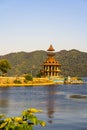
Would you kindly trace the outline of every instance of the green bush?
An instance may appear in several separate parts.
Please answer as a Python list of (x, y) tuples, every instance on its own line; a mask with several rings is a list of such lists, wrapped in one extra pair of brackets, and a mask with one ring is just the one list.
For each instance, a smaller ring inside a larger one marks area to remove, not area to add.
[(15, 79), (14, 82), (16, 84), (21, 84), (21, 81), (17, 79)]
[(30, 109), (23, 111), (21, 115), (20, 116), (7, 118), (5, 116), (1, 115), (0, 116), (0, 129), (3, 130), (33, 130), (33, 128), (35, 125), (39, 125), (39, 124), (44, 127), (45, 125), (46, 127), (46, 123), (43, 121), (40, 120), (36, 117), (37, 116), (32, 113), (41, 112), (41, 110), (38, 110), (34, 108), (30, 108)]
[(82, 81), (83, 81), (82, 78), (78, 77), (77, 76), (77, 80)]
[(32, 75), (30, 74), (26, 74), (25, 77), (25, 81), (32, 81), (33, 79)]
[(42, 75), (41, 72), (38, 72), (36, 76), (36, 77), (41, 78)]

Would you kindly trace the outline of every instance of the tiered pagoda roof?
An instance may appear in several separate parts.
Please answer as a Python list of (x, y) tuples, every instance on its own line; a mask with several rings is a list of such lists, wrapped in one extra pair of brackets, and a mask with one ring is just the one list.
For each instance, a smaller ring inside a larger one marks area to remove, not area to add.
[(61, 65), (55, 58), (50, 56), (51, 57), (46, 58), (48, 59), (42, 64), (45, 65), (50, 65), (57, 66), (61, 66)]
[(53, 48), (52, 44), (51, 44), (47, 51), (48, 51), (47, 56), (48, 54), (48, 57), (44, 63), (42, 64), (45, 65), (55, 65), (53, 66), (57, 65), (55, 66), (61, 66), (61, 64), (54, 58), (55, 52), (54, 54), (55, 49)]

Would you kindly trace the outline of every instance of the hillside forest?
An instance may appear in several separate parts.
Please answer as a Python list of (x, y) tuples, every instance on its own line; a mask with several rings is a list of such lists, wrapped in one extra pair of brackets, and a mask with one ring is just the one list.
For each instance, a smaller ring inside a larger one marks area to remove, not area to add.
[[(11, 69), (8, 70), (7, 75), (10, 76), (20, 76), (27, 73), (31, 73), (34, 77), (39, 73), (42, 68), (42, 65), (45, 60), (46, 60), (47, 56), (47, 55), (46, 51), (41, 50), (37, 51), (39, 50), (31, 52), (20, 52), (12, 53), (4, 55), (2, 55), (0, 56), (0, 60), (5, 59), (8, 61), (11, 66)], [(56, 57), (56, 61), (57, 59), (61, 65), (61, 71), (60, 75), (67, 76), (73, 76), (86, 77), (87, 75), (87, 53), (85, 52), (81, 52), (77, 50), (73, 49), (68, 51), (66, 50), (62, 50), (58, 52), (56, 52), (55, 59)]]

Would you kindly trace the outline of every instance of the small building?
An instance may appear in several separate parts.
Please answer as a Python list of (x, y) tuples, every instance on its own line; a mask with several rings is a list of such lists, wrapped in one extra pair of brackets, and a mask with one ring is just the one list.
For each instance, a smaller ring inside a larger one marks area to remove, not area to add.
[(45, 61), (42, 66), (43, 66), (43, 75), (46, 77), (58, 77), (60, 72), (60, 68), (61, 64), (56, 60), (54, 56), (55, 56), (55, 50), (51, 44), (47, 51), (47, 55), (48, 57)]

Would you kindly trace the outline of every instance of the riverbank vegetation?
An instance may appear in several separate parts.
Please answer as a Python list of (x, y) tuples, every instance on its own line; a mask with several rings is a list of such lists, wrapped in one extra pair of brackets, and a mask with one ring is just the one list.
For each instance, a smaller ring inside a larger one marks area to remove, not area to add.
[(29, 108), (31, 109), (25, 110), (23, 111), (20, 116), (12, 117), (6, 117), (6, 116), (1, 114), (0, 117), (0, 129), (3, 130), (33, 130), (33, 127), (36, 125), (41, 125), (42, 127), (46, 126), (46, 122), (38, 119), (38, 117), (34, 114), (39, 112), (40, 113), (43, 111), (39, 110), (38, 110), (34, 108)]
[(10, 68), (11, 70), (11, 65), (9, 63), (6, 59), (2, 59), (1, 61), (0, 59), (0, 75), (4, 76), (7, 72)]
[(32, 80), (30, 79), (26, 79), (25, 75), (24, 77), (4, 77), (0, 76), (0, 87), (4, 87), (5, 85), (5, 87), (9, 86), (13, 87), (11, 86), (32, 86), (43, 85), (47, 85), (54, 84), (54, 82), (53, 81), (48, 79), (49, 78), (32, 78), (31, 76)]

